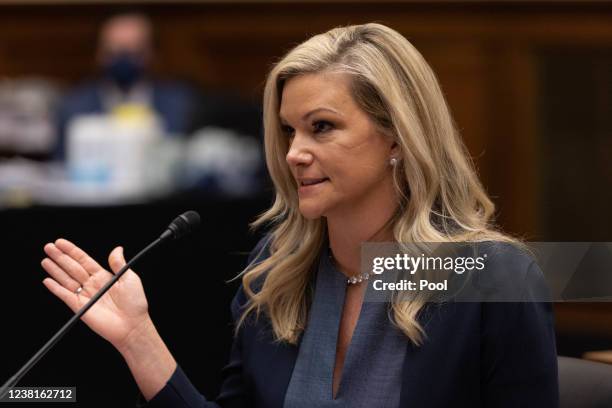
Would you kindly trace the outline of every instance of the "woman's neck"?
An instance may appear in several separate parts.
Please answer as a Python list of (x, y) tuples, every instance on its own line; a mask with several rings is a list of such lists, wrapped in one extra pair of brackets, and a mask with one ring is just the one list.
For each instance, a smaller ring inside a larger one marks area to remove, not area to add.
[(329, 243), (336, 265), (345, 275), (349, 277), (360, 274), (361, 250), (361, 244), (364, 242), (376, 242), (393, 241), (392, 225), (389, 221), (393, 218), (396, 210), (395, 206), (389, 206), (388, 208), (364, 214), (345, 212), (341, 215), (327, 217), (327, 224)]

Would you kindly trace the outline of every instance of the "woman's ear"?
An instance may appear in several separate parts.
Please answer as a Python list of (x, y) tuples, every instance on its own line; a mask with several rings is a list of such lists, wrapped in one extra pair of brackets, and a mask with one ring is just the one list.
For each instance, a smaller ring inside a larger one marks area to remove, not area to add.
[(393, 140), (390, 149), (390, 157), (394, 157), (398, 159), (399, 161), (400, 157), (400, 147), (397, 141)]

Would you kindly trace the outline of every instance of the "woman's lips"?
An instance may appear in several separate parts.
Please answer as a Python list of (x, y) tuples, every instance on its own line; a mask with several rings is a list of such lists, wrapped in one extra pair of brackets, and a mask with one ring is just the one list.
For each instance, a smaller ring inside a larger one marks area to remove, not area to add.
[(300, 195), (307, 194), (314, 192), (329, 180), (328, 178), (314, 178), (310, 179), (300, 179), (299, 184), (298, 192)]
[(308, 179), (301, 179), (300, 182), (300, 186), (305, 186), (317, 184), (327, 180), (327, 178), (312, 178)]

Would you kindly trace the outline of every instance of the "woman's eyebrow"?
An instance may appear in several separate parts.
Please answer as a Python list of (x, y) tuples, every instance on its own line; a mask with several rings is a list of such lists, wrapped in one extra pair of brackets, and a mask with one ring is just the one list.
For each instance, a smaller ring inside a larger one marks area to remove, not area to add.
[(331, 108), (321, 107), (322, 108), (317, 108), (307, 113), (302, 117), (302, 121), (306, 121), (310, 116), (321, 111), (327, 111), (336, 114), (340, 116), (344, 116), (339, 112)]
[[(317, 108), (312, 110), (308, 112), (303, 116), (301, 120), (304, 122), (307, 121), (310, 116), (321, 111), (325, 111), (333, 113), (340, 116), (344, 116), (343, 115), (342, 113), (331, 108), (323, 107), (319, 108)], [(279, 119), (282, 125), (288, 125), (288, 121), (279, 113)]]

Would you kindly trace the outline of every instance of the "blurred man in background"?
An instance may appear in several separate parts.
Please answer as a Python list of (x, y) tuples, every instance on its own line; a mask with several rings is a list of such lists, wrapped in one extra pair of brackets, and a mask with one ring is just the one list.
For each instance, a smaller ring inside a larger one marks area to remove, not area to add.
[(100, 31), (96, 60), (99, 70), (98, 77), (81, 85), (66, 96), (58, 110), (58, 139), (55, 152), (55, 158), (64, 159), (66, 152), (66, 137), (67, 127), (72, 119), (80, 115), (104, 113), (110, 113), (125, 106), (137, 107), (142, 110), (147, 110), (159, 117), (166, 134), (184, 134), (192, 130), (196, 99), (195, 92), (187, 86), (181, 83), (155, 80), (149, 72), (154, 57), (153, 36), (153, 26), (146, 16), (135, 13), (114, 15), (104, 23)]

